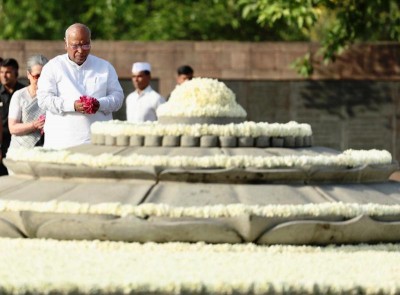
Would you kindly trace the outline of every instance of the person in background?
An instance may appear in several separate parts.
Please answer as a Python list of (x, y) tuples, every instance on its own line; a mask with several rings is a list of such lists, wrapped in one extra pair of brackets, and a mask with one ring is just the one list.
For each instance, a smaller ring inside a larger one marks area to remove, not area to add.
[[(8, 121), (8, 117), (10, 104), (13, 95), (16, 91), (25, 87), (25, 85), (17, 81), (18, 77), (19, 64), (14, 58), (8, 58), (3, 60), (0, 64), (0, 104), (2, 124), (1, 153), (2, 158), (4, 158), (6, 154), (11, 141), (11, 134), (9, 130)], [(0, 175), (8, 175), (8, 171), (1, 161), (0, 168)]]
[(188, 65), (181, 65), (177, 70), (177, 75), (176, 79), (178, 86), (187, 80), (191, 80), (193, 78), (194, 72), (192, 67)]
[(90, 127), (93, 122), (100, 121), (112, 120), (112, 112), (119, 110), (123, 103), (124, 95), (114, 67), (107, 61), (90, 54), (91, 46), (91, 31), (85, 24), (75, 23), (68, 28), (65, 33), (65, 46), (66, 54), (60, 55), (52, 59), (43, 67), (38, 86), (37, 94), (39, 107), (46, 111), (46, 120), (44, 126), (45, 137), (44, 144), (45, 148), (61, 149), (83, 144), (90, 143)]
[[(193, 78), (194, 72), (193, 68), (191, 66), (187, 65), (183, 65), (179, 67), (178, 66), (176, 80), (177, 85), (180, 85), (184, 82)], [(170, 93), (166, 98), (168, 101), (171, 95)]]
[(134, 92), (130, 93), (126, 99), (126, 109), (127, 121), (136, 123), (140, 122), (151, 121), (157, 121), (156, 111), (159, 105), (165, 103), (165, 99), (150, 86), (151, 76), (151, 65), (146, 62), (135, 62), (132, 67), (132, 79), (135, 90)]
[(26, 147), (28, 148), (43, 145), (42, 132), (44, 124), (44, 111), (39, 108), (36, 95), (37, 89), (37, 84), (43, 67), (48, 61), (48, 59), (42, 55), (34, 55), (27, 60), (27, 77), (30, 83), (30, 85), (15, 92), (11, 101), (9, 111), (9, 119), (8, 121), (10, 133), (12, 134), (10, 148)]

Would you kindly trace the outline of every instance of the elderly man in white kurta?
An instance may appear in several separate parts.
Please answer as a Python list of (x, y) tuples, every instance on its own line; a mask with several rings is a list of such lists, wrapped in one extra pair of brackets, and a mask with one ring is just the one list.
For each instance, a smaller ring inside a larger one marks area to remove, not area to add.
[(136, 90), (127, 96), (126, 101), (126, 109), (127, 121), (137, 123), (148, 121), (157, 121), (156, 110), (160, 104), (165, 103), (165, 99), (150, 86), (151, 74), (151, 65), (146, 62), (135, 62), (132, 67), (132, 79), (135, 89)]
[[(41, 108), (46, 111), (46, 119), (44, 127), (45, 137), (44, 147), (57, 149), (66, 148), (90, 142), (90, 127), (93, 122), (111, 120), (113, 113), (122, 107), (124, 95), (115, 70), (109, 62), (89, 54), (91, 47), (91, 34), (89, 28), (82, 24), (73, 24), (66, 30), (65, 39), (65, 48), (67, 53), (56, 57), (49, 61), (43, 68), (38, 85), (38, 103)], [(99, 103), (89, 114), (80, 100), (80, 96), (89, 96), (97, 99)]]

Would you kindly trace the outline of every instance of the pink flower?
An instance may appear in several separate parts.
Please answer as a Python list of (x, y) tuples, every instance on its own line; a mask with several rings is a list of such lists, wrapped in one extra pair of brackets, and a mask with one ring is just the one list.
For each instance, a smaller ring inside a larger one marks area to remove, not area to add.
[(98, 110), (99, 104), (98, 100), (96, 98), (84, 95), (80, 97), (80, 102), (83, 103), (83, 107), (85, 111), (85, 113), (90, 114), (94, 114)]

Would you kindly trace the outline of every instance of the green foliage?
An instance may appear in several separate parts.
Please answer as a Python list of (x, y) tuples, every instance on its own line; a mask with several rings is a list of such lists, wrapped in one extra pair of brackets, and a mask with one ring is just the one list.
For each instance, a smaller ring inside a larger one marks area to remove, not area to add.
[[(316, 31), (320, 31), (318, 40), (322, 46), (321, 53), (325, 62), (335, 61), (336, 56), (342, 52), (351, 44), (361, 41), (379, 41), (383, 40), (400, 41), (400, 15), (399, 4), (397, 0), (276, 0), (240, 0), (239, 4), (243, 9), (243, 14), (244, 18), (253, 17), (257, 17), (257, 22), (262, 26), (267, 25), (273, 30), (279, 30), (282, 24), (292, 28), (300, 30), (305, 36), (310, 38)], [(308, 73), (312, 73), (311, 58), (307, 56), (296, 61), (294, 65), (298, 70), (300, 74)], [(323, 24), (325, 28), (318, 27)], [(324, 18), (329, 21), (324, 23)]]
[(59, 40), (68, 26), (75, 22), (81, 22), (86, 24), (92, 29), (93, 39), (114, 40), (235, 40), (252, 41), (273, 40), (276, 36), (268, 32), (264, 26), (257, 25), (254, 18), (242, 19), (241, 11), (235, 0), (121, 0), (18, 0), (18, 5), (12, 0), (0, 0), (0, 39), (14, 39)]
[(312, 63), (311, 62), (311, 58), (310, 54), (306, 54), (305, 56), (297, 59), (291, 64), (291, 68), (296, 69), (299, 74), (304, 77), (308, 77), (312, 75), (313, 71)]
[[(0, 39), (9, 40), (13, 39), (58, 40), (62, 39), (66, 28), (73, 23), (80, 22), (87, 24), (92, 30), (92, 38), (106, 40), (226, 40), (249, 41), (318, 41), (321, 45), (320, 53), (326, 62), (334, 61), (337, 55), (354, 42), (390, 40), (400, 41), (400, 13), (398, 0), (16, 0), (0, 0)], [(311, 61), (313, 57), (307, 56), (298, 60), (294, 63), (301, 74), (312, 73)]]
[(384, 40), (400, 41), (400, 16), (399, 5), (397, 1), (381, 0), (372, 1), (366, 0), (357, 0), (352, 1), (337, 1), (336, 5), (331, 7), (336, 16), (336, 20), (328, 30), (325, 38), (322, 39), (322, 44), (324, 49), (323, 56), (326, 61), (334, 61), (336, 54), (341, 52), (350, 44), (360, 41), (386, 41)]
[(318, 17), (318, 8), (313, 6), (313, 0), (307, 0), (302, 1), (284, 0), (279, 1), (265, 0), (254, 1), (246, 0), (240, 0), (239, 5), (243, 6), (243, 15), (245, 18), (250, 17), (256, 17), (259, 24), (267, 24), (271, 27), (278, 26), (292, 27), (299, 29), (304, 34), (308, 33), (302, 29), (308, 29), (314, 25)]

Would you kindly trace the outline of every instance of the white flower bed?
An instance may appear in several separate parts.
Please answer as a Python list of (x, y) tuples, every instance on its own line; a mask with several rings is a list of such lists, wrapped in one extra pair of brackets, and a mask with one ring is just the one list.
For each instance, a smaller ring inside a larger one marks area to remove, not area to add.
[(343, 202), (297, 205), (265, 205), (267, 206), (236, 204), (189, 207), (175, 207), (164, 204), (160, 204), (148, 203), (135, 206), (135, 205), (116, 203), (106, 203), (94, 204), (65, 201), (33, 202), (10, 200), (0, 200), (0, 212), (9, 212), (32, 211), (44, 213), (87, 214), (106, 214), (124, 217), (131, 215), (142, 218), (150, 216), (162, 217), (179, 218), (189, 217), (194, 218), (225, 218), (243, 216), (255, 216), (271, 218), (275, 218), (302, 216), (341, 216), (350, 218), (362, 215), (375, 216), (396, 215), (400, 215), (400, 205), (363, 204), (341, 203)]
[(399, 294), (400, 290), (400, 244), (375, 245), (313, 247), (309, 246), (256, 246), (252, 244), (240, 245), (220, 245), (173, 243), (162, 244), (148, 243), (143, 244), (135, 243), (84, 241), (64, 241), (2, 238), (0, 242), (0, 293), (5, 295), (30, 294), (128, 294), (150, 293), (175, 294), (234, 294)]
[(160, 106), (157, 110), (157, 116), (190, 117), (246, 117), (246, 112), (241, 106), (236, 103), (236, 96), (224, 83), (215, 79), (205, 78), (195, 78), (177, 86), (172, 92), (168, 102)]
[(236, 156), (220, 155), (196, 157), (188, 156), (173, 156), (155, 155), (149, 156), (134, 154), (127, 156), (114, 155), (107, 153), (95, 156), (81, 153), (76, 153), (66, 150), (52, 150), (41, 148), (34, 148), (32, 149), (22, 148), (8, 150), (7, 159), (18, 161), (80, 165), (100, 168), (114, 166), (155, 166), (178, 167), (213, 168), (215, 167), (230, 168), (236, 167), (238, 168), (249, 167), (264, 168), (287, 167), (333, 166), (350, 167), (356, 167), (364, 165), (390, 164), (392, 160), (391, 154), (384, 150), (347, 150), (340, 154), (336, 155), (323, 155), (311, 156), (305, 155), (299, 156), (295, 155), (277, 156), (254, 156), (240, 155)]
[(158, 124), (157, 122), (135, 123), (124, 121), (113, 120), (115, 121), (96, 122), (91, 125), (91, 130), (92, 134), (101, 135), (110, 135), (115, 137), (123, 135), (127, 136), (138, 135), (144, 136), (149, 135), (155, 135), (164, 136), (168, 135), (179, 136), (183, 135), (194, 136), (214, 135), (217, 136), (249, 136), (253, 137), (266, 136), (276, 137), (293, 136), (299, 136), (303, 137), (312, 135), (312, 130), (310, 124), (300, 124), (293, 121), (284, 124), (276, 123), (269, 124), (265, 122), (257, 123), (249, 121), (243, 123), (222, 125), (212, 124)]

